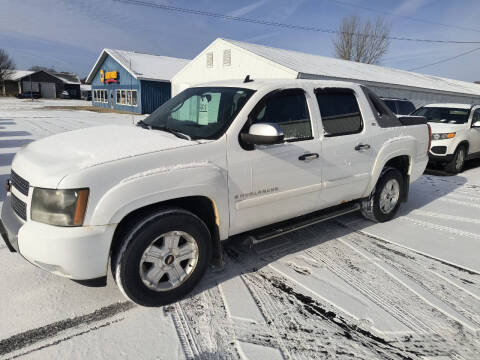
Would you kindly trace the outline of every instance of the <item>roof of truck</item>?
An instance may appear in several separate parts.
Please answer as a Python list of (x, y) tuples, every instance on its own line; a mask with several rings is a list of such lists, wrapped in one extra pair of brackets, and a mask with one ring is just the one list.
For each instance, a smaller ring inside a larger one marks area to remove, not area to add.
[(215, 86), (216, 87), (234, 87), (251, 89), (256, 90), (263, 88), (267, 86), (288, 87), (295, 86), (301, 84), (314, 84), (319, 87), (348, 87), (361, 85), (357, 83), (348, 81), (326, 80), (297, 79), (252, 79), (248, 82), (244, 82), (244, 79), (238, 79), (236, 80), (225, 80), (203, 83), (194, 85), (193, 87)]
[(453, 103), (438, 103), (434, 104), (428, 104), (423, 107), (435, 107), (448, 108), (467, 109), (471, 109), (472, 107), (472, 105), (471, 104)]

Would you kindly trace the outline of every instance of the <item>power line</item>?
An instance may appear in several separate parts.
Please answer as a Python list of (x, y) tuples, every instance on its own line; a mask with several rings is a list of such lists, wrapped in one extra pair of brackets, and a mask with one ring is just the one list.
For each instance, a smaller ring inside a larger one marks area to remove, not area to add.
[(452, 57), (447, 58), (428, 64), (418, 67), (407, 70), (409, 71), (414, 71), (428, 67), (442, 63), (453, 60), (460, 57), (467, 55), (476, 51), (480, 50), (480, 47), (477, 47), (479, 48), (472, 49), (468, 51), (464, 52)]
[(418, 18), (394, 13), (382, 10), (375, 9), (368, 7), (351, 3), (346, 1), (338, 0), (328, 0), (340, 4), (369, 11), (382, 14), (389, 16), (402, 18), (410, 20), (424, 23), (428, 24), (441, 26), (477, 32), (480, 32), (480, 30), (472, 28), (464, 27), (456, 25), (448, 24), (432, 21), (431, 20)]
[[(186, 8), (177, 7), (138, 0), (111, 0), (113, 1), (126, 4), (154, 8), (173, 12), (211, 17), (219, 19), (250, 23), (277, 27), (296, 30), (300, 30), (318, 32), (333, 34), (352, 34), (336, 30), (320, 28), (316, 27), (282, 23), (265, 20), (233, 16), (223, 14), (204, 11)], [(430, 43), (441, 43), (464, 44), (480, 44), (480, 41), (466, 41), (425, 39), (402, 37), (391, 36), (387, 39), (399, 41), (406, 41)], [(373, 36), (375, 35), (370, 35), (355, 33), (355, 35), (364, 36)]]

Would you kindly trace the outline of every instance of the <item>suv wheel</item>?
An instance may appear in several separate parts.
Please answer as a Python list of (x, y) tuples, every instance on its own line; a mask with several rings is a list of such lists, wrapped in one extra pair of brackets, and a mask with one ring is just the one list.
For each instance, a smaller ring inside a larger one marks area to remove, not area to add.
[(399, 208), (401, 200), (403, 196), (404, 182), (404, 178), (400, 172), (400, 171), (394, 168), (388, 168), (382, 174), (369, 198), (362, 201), (362, 206), (361, 211), (364, 217), (375, 222), (385, 222), (391, 220), (395, 215)]
[(463, 168), (467, 153), (466, 148), (465, 146), (459, 146), (456, 150), (454, 154), (453, 159), (444, 167), (447, 172), (456, 174), (461, 172)]
[(181, 209), (160, 210), (131, 225), (130, 230), (125, 233), (119, 248), (112, 257), (112, 270), (116, 283), (126, 298), (140, 305), (147, 306), (159, 306), (175, 302), (192, 290), (202, 277), (207, 267), (211, 254), (211, 247), (210, 234), (205, 223), (192, 213)]

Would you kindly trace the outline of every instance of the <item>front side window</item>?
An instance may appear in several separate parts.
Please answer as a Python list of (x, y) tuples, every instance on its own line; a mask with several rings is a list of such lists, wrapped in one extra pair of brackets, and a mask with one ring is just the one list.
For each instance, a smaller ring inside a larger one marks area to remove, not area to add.
[(312, 138), (312, 131), (309, 113), (304, 91), (300, 89), (290, 89), (268, 95), (257, 106), (254, 110), (250, 118), (251, 124), (260, 123), (272, 123), (278, 125), (282, 130), (285, 137), (285, 141), (296, 141), (310, 139)]
[(475, 111), (473, 115), (472, 122), (473, 125), (476, 122), (480, 121), (480, 108), (476, 110)]
[(470, 111), (469, 109), (454, 108), (434, 107), (423, 107), (414, 112), (412, 115), (418, 116), (422, 116), (426, 117), (428, 122), (438, 123), (461, 124), (467, 123), (469, 117)]
[(348, 89), (320, 89), (316, 91), (316, 97), (320, 110), (322, 122), (324, 130), (324, 135), (328, 137), (352, 134), (361, 132), (363, 128), (363, 122), (359, 107), (354, 92)]
[(194, 87), (186, 90), (166, 102), (156, 110), (142, 122), (154, 128), (166, 129), (180, 132), (187, 135), (193, 139), (216, 139), (224, 133), (236, 115), (243, 107), (254, 92), (253, 90), (240, 88), (222, 87)]

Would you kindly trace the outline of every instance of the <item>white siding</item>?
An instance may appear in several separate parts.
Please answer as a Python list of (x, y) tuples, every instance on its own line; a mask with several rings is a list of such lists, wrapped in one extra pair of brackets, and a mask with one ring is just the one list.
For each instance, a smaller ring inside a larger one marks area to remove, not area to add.
[[(278, 79), (297, 78), (297, 72), (231, 44), (221, 39), (217, 39), (172, 78), (172, 97), (189, 86), (207, 82), (235, 79), (243, 79), (247, 74), (253, 79)], [(224, 50), (231, 50), (230, 57), (230, 65), (224, 65)], [(207, 54), (211, 52), (214, 60), (212, 67), (207, 67)]]

